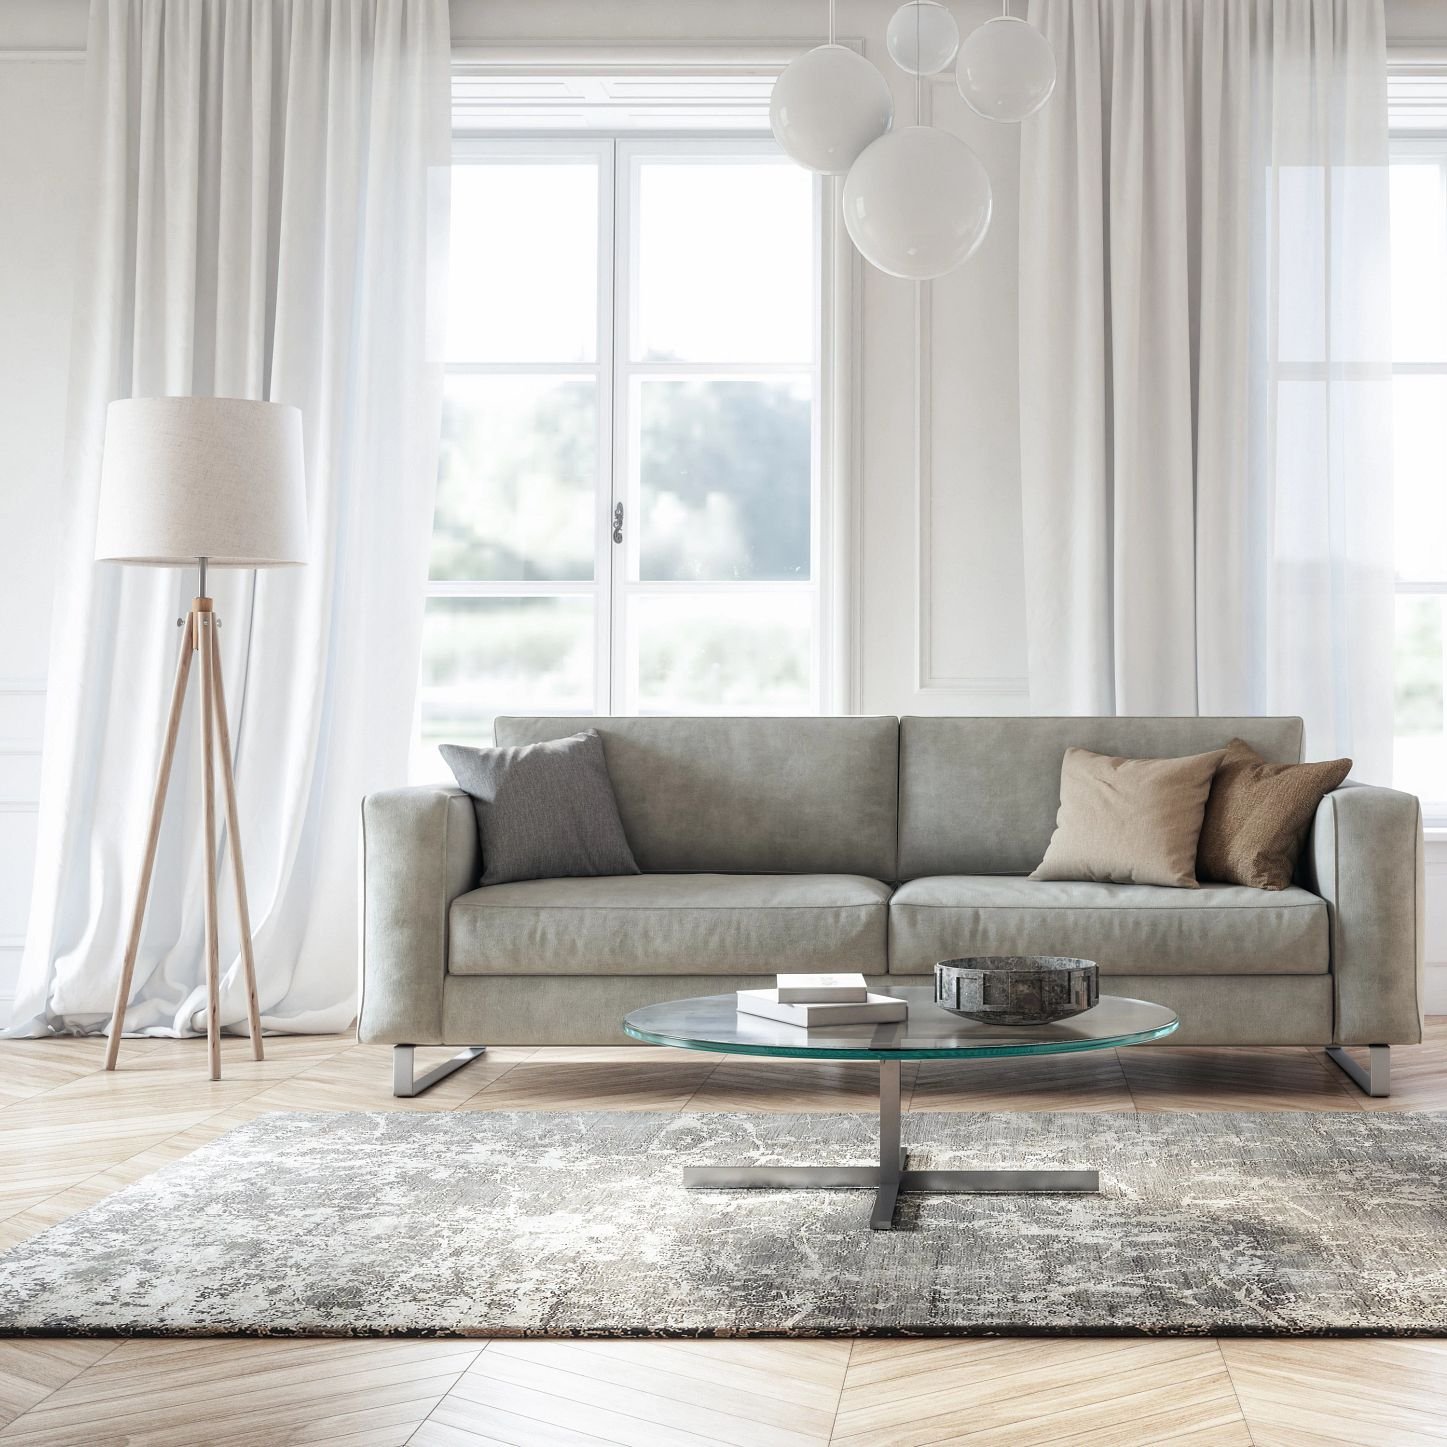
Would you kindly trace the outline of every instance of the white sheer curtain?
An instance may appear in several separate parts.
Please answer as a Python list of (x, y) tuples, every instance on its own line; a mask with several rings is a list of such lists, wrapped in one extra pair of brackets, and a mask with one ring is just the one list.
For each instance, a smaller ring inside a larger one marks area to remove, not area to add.
[(1353, 754), (1357, 777), (1390, 783), (1392, 606), (1386, 65), (1382, 0), (1030, 0), (1029, 19), (1050, 39), (1060, 68), (1056, 94), (1022, 132), (1020, 324), (1023, 490), (1032, 707), (1058, 713), (1301, 713), (1313, 755)]
[[(73, 346), (66, 511), (49, 684), (37, 873), (13, 1032), (99, 1031), (110, 1017), (177, 645), (175, 623), (195, 589), (194, 575), (91, 562), (105, 406), (113, 397), (178, 394), (266, 397), (303, 410), (311, 555), (308, 567), (262, 574), (212, 573), (231, 715), (263, 1025), (298, 1031), (344, 1029), (355, 1006), (357, 821), (363, 791), (405, 779), (440, 422), (440, 369), (427, 356), (428, 249), (445, 189), (450, 116), (447, 0), (93, 0), (87, 59), (94, 183)], [(176, 766), (127, 1024), (129, 1031), (192, 1033), (204, 1003), (195, 688)], [(245, 1025), (230, 901), (222, 914), (223, 1025)]]

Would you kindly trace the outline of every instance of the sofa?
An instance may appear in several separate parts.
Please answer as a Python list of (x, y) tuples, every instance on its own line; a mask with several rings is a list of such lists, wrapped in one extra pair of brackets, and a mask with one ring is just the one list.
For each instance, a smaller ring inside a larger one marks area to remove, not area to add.
[[(1172, 1043), (1195, 1045), (1308, 1045), (1325, 1047), (1365, 1090), (1386, 1093), (1389, 1046), (1422, 1038), (1423, 834), (1415, 796), (1349, 782), (1320, 802), (1292, 887), (1276, 893), (1213, 883), (1195, 889), (1029, 880), (1054, 830), (1062, 755), (1071, 744), (1102, 753), (1156, 758), (1206, 752), (1239, 736), (1271, 763), (1302, 759), (1303, 723), (1289, 717), (922, 717), (644, 718), (502, 717), (495, 723), (498, 744), (523, 745), (597, 728), (639, 875), (535, 880), (478, 888), (482, 865), (472, 798), (455, 787), (428, 785), (377, 792), (364, 799), (360, 1040), (395, 1044), (397, 1094), (415, 1094), (492, 1044), (617, 1044), (623, 1015), (646, 1003), (758, 986), (779, 971), (862, 970), (876, 986), (929, 985), (936, 960), (965, 955), (1065, 952), (1098, 961), (1104, 991), (1167, 1003), (1182, 1020)], [(463, 1045), (463, 1053), (419, 1080), (412, 1072), (413, 1046)], [(1366, 1069), (1342, 1047), (1369, 1046)]]

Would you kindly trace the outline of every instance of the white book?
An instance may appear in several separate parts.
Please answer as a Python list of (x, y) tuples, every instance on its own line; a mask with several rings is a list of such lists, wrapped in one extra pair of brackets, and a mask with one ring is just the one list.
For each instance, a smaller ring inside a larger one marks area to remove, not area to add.
[(776, 989), (737, 991), (737, 1010), (741, 1012), (807, 1028), (900, 1021), (907, 1018), (908, 1009), (906, 1001), (886, 995), (868, 994), (864, 1002), (791, 1003), (778, 1001)]
[(863, 973), (781, 973), (776, 976), (777, 998), (780, 1003), (864, 1003), (869, 997)]

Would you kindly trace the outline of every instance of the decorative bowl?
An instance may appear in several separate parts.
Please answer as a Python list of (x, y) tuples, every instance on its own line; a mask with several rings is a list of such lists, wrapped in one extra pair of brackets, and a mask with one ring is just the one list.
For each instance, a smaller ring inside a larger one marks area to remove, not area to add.
[(1010, 1026), (1040, 1025), (1063, 1020), (1095, 1007), (1099, 998), (1098, 968), (1095, 962), (1073, 957), (1045, 956), (1012, 956), (1004, 957), (968, 957), (938, 962), (935, 967), (935, 1002), (950, 1012), (988, 1024)]

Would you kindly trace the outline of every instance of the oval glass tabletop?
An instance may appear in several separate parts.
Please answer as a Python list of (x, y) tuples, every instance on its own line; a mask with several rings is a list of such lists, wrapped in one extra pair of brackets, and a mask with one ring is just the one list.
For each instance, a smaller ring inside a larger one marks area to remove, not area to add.
[(1013, 1027), (980, 1024), (934, 1005), (931, 988), (901, 987), (888, 992), (908, 1002), (910, 1015), (905, 1021), (808, 1029), (738, 1012), (734, 994), (683, 999), (646, 1006), (627, 1014), (622, 1025), (627, 1036), (662, 1046), (745, 1055), (834, 1059), (912, 1060), (948, 1058), (984, 1058), (1065, 1053), (1145, 1043), (1165, 1037), (1178, 1028), (1178, 1016), (1166, 1006), (1131, 998), (1102, 995), (1097, 1006), (1072, 1018), (1049, 1025)]

